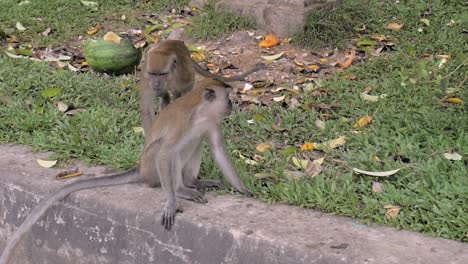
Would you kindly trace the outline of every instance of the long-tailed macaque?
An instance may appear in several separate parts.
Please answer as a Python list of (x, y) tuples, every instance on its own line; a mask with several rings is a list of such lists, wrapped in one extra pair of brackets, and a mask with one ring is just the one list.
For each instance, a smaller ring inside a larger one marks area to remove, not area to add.
[(165, 203), (161, 221), (162, 225), (168, 230), (172, 228), (178, 208), (176, 198), (182, 198), (205, 204), (207, 201), (203, 194), (196, 188), (218, 184), (214, 181), (197, 180), (201, 163), (202, 153), (202, 141), (204, 140), (208, 142), (212, 155), (226, 179), (240, 192), (250, 196), (250, 193), (240, 178), (227, 154), (221, 129), (221, 121), (231, 113), (232, 105), (228, 97), (229, 86), (223, 82), (215, 79), (203, 79), (196, 84), (194, 89), (162, 109), (145, 139), (145, 144), (140, 160), (139, 169), (134, 169), (123, 173), (91, 179), (78, 180), (54, 192), (40, 203), (30, 214), (9, 240), (0, 258), (0, 264), (7, 264), (14, 249), (20, 240), (45, 213), (47, 209), (73, 192), (84, 189), (144, 181), (152, 187), (161, 185), (167, 199)]
[(192, 89), (195, 79), (195, 72), (205, 77), (217, 79), (224, 82), (240, 81), (250, 74), (266, 67), (264, 64), (259, 64), (240, 75), (227, 78), (220, 76), (214, 75), (201, 67), (191, 58), (188, 50), (183, 41), (177, 40), (166, 40), (158, 44), (150, 47), (146, 52), (140, 77), (141, 89), (141, 112), (144, 131), (148, 131), (152, 125), (155, 117), (154, 98), (160, 97), (160, 110), (168, 105), (171, 102), (170, 95), (175, 99), (186, 93)]

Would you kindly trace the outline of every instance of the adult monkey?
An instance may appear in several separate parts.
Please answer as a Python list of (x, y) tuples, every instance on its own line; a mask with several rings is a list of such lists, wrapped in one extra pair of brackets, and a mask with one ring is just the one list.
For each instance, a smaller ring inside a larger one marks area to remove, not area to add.
[(145, 139), (145, 145), (140, 160), (139, 169), (134, 169), (123, 173), (91, 179), (78, 180), (54, 192), (34, 209), (9, 240), (0, 258), (0, 264), (7, 264), (13, 250), (21, 239), (44, 214), (48, 208), (71, 193), (83, 189), (124, 184), (133, 182), (144, 181), (152, 187), (161, 185), (166, 196), (166, 200), (161, 220), (165, 228), (169, 230), (174, 224), (177, 207), (177, 197), (201, 203), (207, 202), (203, 194), (195, 188), (204, 185), (203, 181), (197, 179), (201, 163), (202, 151), (202, 141), (207, 140), (212, 154), (223, 174), (240, 193), (251, 195), (241, 180), (226, 152), (221, 127), (222, 120), (229, 115), (232, 109), (232, 104), (228, 97), (229, 91), (229, 86), (223, 82), (213, 79), (204, 79), (197, 83), (194, 89), (176, 100), (161, 111)]
[(170, 95), (175, 99), (191, 90), (194, 84), (196, 73), (208, 78), (212, 78), (226, 82), (240, 81), (250, 74), (259, 70), (267, 68), (264, 64), (259, 64), (245, 72), (239, 75), (227, 78), (220, 76), (214, 75), (201, 67), (190, 57), (190, 53), (182, 40), (166, 40), (148, 48), (146, 52), (140, 77), (141, 95), (141, 111), (143, 127), (145, 132), (151, 128), (155, 117), (154, 100), (155, 97), (160, 97), (160, 110), (168, 105), (171, 102)]

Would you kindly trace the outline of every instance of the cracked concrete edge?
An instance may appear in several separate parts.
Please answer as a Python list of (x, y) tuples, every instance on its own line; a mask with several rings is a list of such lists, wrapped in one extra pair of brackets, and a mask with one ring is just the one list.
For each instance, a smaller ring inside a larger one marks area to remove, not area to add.
[[(37, 224), (16, 250), (14, 263), (58, 263), (198, 263), (202, 264), (235, 263), (403, 263), (468, 263), (468, 244), (443, 239), (427, 237), (421, 234), (384, 227), (366, 226), (347, 218), (333, 216), (315, 211), (284, 205), (268, 205), (254, 200), (239, 197), (207, 195), (209, 202), (206, 206), (183, 201), (184, 213), (178, 215), (175, 229), (169, 232), (164, 230), (159, 222), (163, 198), (161, 190), (149, 188), (141, 184), (128, 185), (81, 191), (73, 194), (47, 212), (46, 216)], [(26, 217), (31, 210), (46, 194), (71, 181), (58, 181), (53, 178), (61, 169), (45, 169), (37, 165), (36, 158), (47, 158), (48, 153), (30, 153), (30, 147), (0, 144), (0, 250), (4, 247), (5, 241)], [(80, 169), (95, 176), (110, 172), (103, 167), (88, 168), (79, 163)]]

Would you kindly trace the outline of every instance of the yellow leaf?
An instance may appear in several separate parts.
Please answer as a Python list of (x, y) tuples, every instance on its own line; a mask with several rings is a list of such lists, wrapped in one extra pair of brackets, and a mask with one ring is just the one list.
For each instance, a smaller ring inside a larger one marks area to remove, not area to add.
[(402, 24), (391, 22), (393, 23), (389, 23), (387, 26), (388, 29), (397, 30), (401, 30), (399, 29), (403, 28), (404, 25)]
[(272, 149), (274, 147), (268, 142), (263, 142), (265, 143), (261, 143), (256, 146), (256, 150), (260, 152), (263, 152), (268, 149)]
[(321, 58), (318, 60), (322, 63), (324, 63), (328, 62), (328, 58)]
[(110, 31), (108, 32), (103, 36), (103, 40), (108, 41), (110, 41), (115, 43), (120, 44), (121, 38), (115, 33)]
[(136, 133), (143, 133), (144, 131), (145, 130), (141, 127), (133, 127), (133, 131)]
[(313, 161), (313, 164), (318, 165), (322, 165), (324, 161), (324, 157), (317, 159)]
[(373, 118), (371, 116), (367, 115), (365, 116), (360, 118), (358, 122), (353, 125), (353, 129), (360, 128), (364, 127), (368, 125), (372, 122)]
[(46, 168), (50, 168), (54, 166), (57, 162), (57, 160), (45, 160), (37, 159), (37, 163), (42, 167)]
[(344, 136), (339, 137), (339, 138), (322, 143), (320, 143), (314, 144), (315, 149), (320, 150), (322, 150), (326, 152), (331, 150), (332, 149), (343, 145), (346, 144), (346, 137)]
[(88, 35), (93, 35), (97, 33), (101, 28), (102, 30), (102, 25), (99, 23), (97, 23), (94, 27), (90, 28), (87, 32)]
[(447, 98), (446, 101), (449, 102), (459, 104), (464, 104), (464, 101), (462, 99), (454, 97), (450, 97), (452, 98)]
[(307, 160), (301, 160), (295, 157), (291, 157), (293, 158), (291, 159), (294, 165), (300, 169), (304, 170), (308, 167), (309, 161)]
[(304, 143), (301, 147), (301, 151), (311, 150), (315, 147), (314, 146), (312, 142), (308, 142)]

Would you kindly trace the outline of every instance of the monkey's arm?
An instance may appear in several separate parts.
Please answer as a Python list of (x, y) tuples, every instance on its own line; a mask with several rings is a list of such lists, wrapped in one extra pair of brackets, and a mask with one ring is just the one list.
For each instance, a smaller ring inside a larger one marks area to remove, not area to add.
[(143, 180), (136, 169), (113, 175), (95, 178), (79, 180), (65, 186), (60, 189), (55, 191), (48, 197), (42, 200), (34, 209), (9, 240), (0, 258), (0, 264), (7, 264), (14, 249), (20, 241), (21, 239), (31, 228), (45, 213), (47, 209), (70, 194), (80, 190), (107, 186), (118, 185), (141, 181)]
[(255, 67), (254, 67), (239, 75), (238, 75), (231, 77), (224, 77), (216, 75), (215, 75), (204, 69), (197, 63), (194, 60), (190, 59), (194, 69), (195, 69), (197, 73), (205, 77), (212, 78), (225, 82), (241, 81), (242, 80), (247, 76), (255, 72), (266, 68), (265, 64), (261, 63), (256, 64)]
[(146, 134), (148, 134), (155, 118), (155, 112), (154, 103), (155, 93), (152, 87), (150, 87), (150, 80), (142, 75), (140, 82), (141, 83), (140, 90), (140, 103), (141, 113), (142, 125), (144, 130)]
[(231, 160), (228, 156), (225, 149), (226, 149), (223, 136), (219, 127), (212, 128), (208, 132), (207, 138), (211, 151), (212, 155), (214, 159), (217, 163), (221, 170), (223, 174), (236, 189), (240, 192), (248, 196), (251, 196), (251, 194), (242, 181), (239, 175), (236, 171)]

